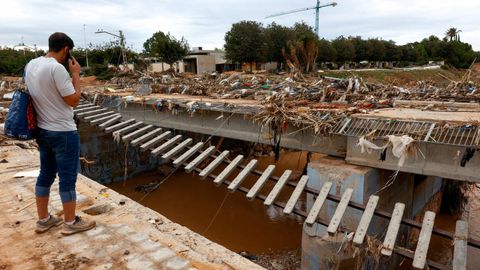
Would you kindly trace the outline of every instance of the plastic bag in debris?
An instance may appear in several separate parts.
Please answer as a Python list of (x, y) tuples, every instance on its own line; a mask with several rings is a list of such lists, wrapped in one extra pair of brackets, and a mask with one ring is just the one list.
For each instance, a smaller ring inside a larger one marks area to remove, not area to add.
[(365, 153), (366, 152), (370, 154), (372, 151), (373, 150), (381, 150), (385, 149), (387, 145), (383, 146), (378, 146), (375, 144), (367, 140), (366, 140), (364, 136), (362, 136), (357, 144), (361, 149), (361, 153)]
[(387, 135), (388, 143), (383, 146), (378, 146), (370, 141), (366, 140), (364, 136), (362, 136), (357, 144), (357, 146), (361, 147), (361, 154), (366, 152), (370, 154), (374, 150), (383, 150), (391, 144), (392, 144), (392, 154), (399, 159), (398, 164), (399, 167), (402, 167), (407, 157), (407, 148), (411, 143), (415, 141), (414, 139), (407, 135), (399, 136), (391, 135)]
[(403, 164), (403, 163), (406, 157), (406, 153), (407, 147), (415, 140), (408, 135), (404, 135), (400, 137), (398, 136), (392, 135), (388, 135), (389, 142), (392, 144), (392, 153), (393, 155), (401, 160), (403, 159), (402, 164), (398, 166), (404, 165)]

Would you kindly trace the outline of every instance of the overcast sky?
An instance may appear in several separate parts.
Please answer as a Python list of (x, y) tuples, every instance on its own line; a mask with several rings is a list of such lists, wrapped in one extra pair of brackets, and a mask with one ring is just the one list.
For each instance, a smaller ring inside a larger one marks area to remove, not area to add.
[[(303, 21), (314, 27), (314, 11), (306, 11), (270, 19), (263, 18), (271, 14), (315, 5), (316, 0), (204, 0), (200, 1), (174, 0), (35, 0), (0, 0), (1, 5), (0, 26), (0, 46), (12, 46), (23, 41), (28, 45), (36, 44), (44, 48), (48, 45), (47, 41), (50, 34), (56, 31), (64, 32), (71, 36), (77, 46), (84, 47), (84, 24), (86, 24), (86, 37), (87, 43), (99, 44), (114, 39), (106, 34), (93, 34), (98, 28), (113, 32), (124, 31), (128, 45), (138, 51), (142, 50), (144, 41), (157, 31), (169, 32), (178, 38), (184, 36), (192, 47), (201, 46), (205, 49), (223, 48), (224, 36), (233, 23), (243, 20), (256, 20), (266, 25), (274, 21), (280, 24), (290, 26), (299, 21)], [(320, 36), (331, 40), (339, 35), (350, 36), (376, 37), (388, 40), (391, 39), (400, 44), (419, 40), (432, 34), (442, 37), (448, 28), (455, 27), (462, 30), (461, 40), (472, 44), (475, 50), (480, 50), (480, 0), (337, 0), (338, 6), (323, 8), (320, 13)]]

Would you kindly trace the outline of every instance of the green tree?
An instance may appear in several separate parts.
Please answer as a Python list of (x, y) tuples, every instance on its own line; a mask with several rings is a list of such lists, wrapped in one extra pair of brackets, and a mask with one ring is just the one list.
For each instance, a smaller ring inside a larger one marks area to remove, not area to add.
[(413, 46), (415, 47), (416, 55), (416, 60), (415, 62), (419, 64), (424, 64), (428, 63), (428, 59), (429, 59), (427, 52), (424, 46), (420, 43), (417, 43)]
[(171, 66), (176, 62), (183, 59), (187, 55), (189, 48), (188, 43), (183, 37), (179, 40), (174, 37), (168, 33), (166, 36), (163, 32), (159, 31), (152, 35), (144, 44), (144, 53), (150, 56), (155, 57), (159, 57), (161, 61), (165, 62)]
[(472, 48), (470, 44), (457, 41), (448, 42), (446, 49), (447, 49), (446, 62), (451, 65), (455, 67), (462, 68), (468, 68), (472, 63), (475, 59), (475, 53)]
[(384, 41), (385, 51), (384, 61), (399, 61), (401, 60), (402, 52), (399, 46), (396, 45), (394, 41), (390, 40), (391, 41)]
[(460, 41), (460, 38), (459, 33), (463, 31), (460, 30), (452, 27), (447, 30), (445, 34), (446, 38), (450, 39), (448, 40), (451, 41)]
[(373, 61), (380, 61), (384, 59), (385, 57), (386, 49), (384, 44), (381, 40), (377, 39), (369, 39), (367, 42), (367, 50), (368, 60)]
[(254, 21), (241, 21), (241, 22), (233, 24), (230, 30), (225, 34), (225, 58), (234, 62), (244, 63), (245, 62), (250, 63), (250, 71), (253, 70), (252, 66), (253, 62), (262, 62), (265, 58), (265, 45), (264, 30), (262, 24)]
[(431, 51), (431, 56), (430, 54), (431, 59), (436, 60), (446, 60), (446, 59), (448, 56), (448, 45), (447, 47), (448, 42), (443, 40), (439, 40), (438, 42), (434, 43), (432, 48)]
[(273, 62), (277, 62), (277, 68), (280, 69), (282, 63), (286, 61), (283, 55), (282, 50), (287, 47), (288, 42), (294, 39), (294, 34), (291, 28), (279, 25), (275, 23), (272, 23), (265, 28), (264, 37), (265, 35), (266, 52), (265, 57), (267, 61)]
[[(20, 50), (14, 50), (11, 48), (6, 47), (4, 48), (0, 48), (0, 74), (22, 76), (25, 65), (31, 60), (35, 58), (35, 52), (28, 49)], [(45, 54), (45, 52), (41, 50), (37, 52), (37, 56), (41, 56)]]
[(342, 36), (339, 37), (332, 41), (332, 45), (336, 52), (336, 60), (339, 64), (340, 63), (350, 62), (355, 60), (355, 47), (352, 41)]
[(354, 37), (350, 37), (349, 40), (351, 41), (355, 48), (355, 61), (358, 62), (369, 60), (369, 52), (368, 47), (369, 45), (367, 41), (358, 36)]
[(295, 39), (298, 40), (303, 41), (310, 40), (314, 40), (318, 39), (312, 27), (302, 21), (303, 22), (297, 23), (296, 22), (292, 28), (293, 33), (294, 31)]
[(402, 54), (401, 61), (406, 62), (411, 62), (413, 63), (417, 61), (417, 50), (415, 49), (415, 45), (411, 43), (401, 46), (401, 47)]
[(441, 42), (442, 42), (439, 38), (433, 35), (432, 35), (429, 37), (424, 39), (420, 42), (424, 47), (430, 59), (434, 59), (434, 50), (435, 46)]
[(329, 41), (325, 39), (322, 39), (318, 41), (318, 55), (317, 62), (321, 63), (324, 62), (334, 62), (336, 59), (336, 51), (332, 45)]

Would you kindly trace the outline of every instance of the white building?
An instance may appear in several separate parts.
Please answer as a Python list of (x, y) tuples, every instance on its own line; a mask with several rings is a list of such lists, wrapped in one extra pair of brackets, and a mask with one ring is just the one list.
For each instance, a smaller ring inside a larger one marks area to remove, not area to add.
[[(225, 70), (233, 70), (237, 67), (227, 62), (224, 56), (224, 52), (219, 50), (203, 50), (202, 47), (194, 47), (183, 60), (176, 63), (174, 65), (176, 72), (182, 73), (185, 72), (197, 74), (207, 73), (211, 73), (217, 71), (221, 72)], [(155, 58), (146, 58), (146, 60), (150, 61), (149, 70), (153, 72), (161, 72), (169, 70), (171, 66), (165, 63), (161, 62)]]

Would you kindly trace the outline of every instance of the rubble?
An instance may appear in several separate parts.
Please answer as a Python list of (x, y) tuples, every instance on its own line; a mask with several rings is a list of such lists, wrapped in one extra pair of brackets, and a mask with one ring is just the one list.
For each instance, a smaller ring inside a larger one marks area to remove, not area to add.
[(236, 72), (228, 72), (221, 74), (214, 73), (200, 75), (164, 73), (153, 73), (148, 75), (114, 78), (108, 83), (121, 87), (124, 91), (133, 89), (137, 95), (160, 94), (175, 94), (199, 96), (206, 96), (219, 99), (240, 99), (265, 101), (277, 96), (289, 101), (303, 101), (305, 105), (315, 108), (334, 109), (347, 109), (352, 106), (361, 109), (374, 109), (392, 107), (395, 100), (447, 101), (466, 102), (480, 102), (480, 94), (477, 90), (480, 86), (479, 81), (471, 78), (472, 69), (468, 69), (461, 80), (456, 81), (442, 74), (438, 74), (450, 83), (446, 85), (438, 85), (434, 80), (423, 80), (403, 85), (398, 85), (394, 83), (371, 83), (353, 74), (348, 78), (339, 78), (324, 76), (302, 75), (298, 73), (284, 74), (277, 74), (263, 73), (251, 74)]

